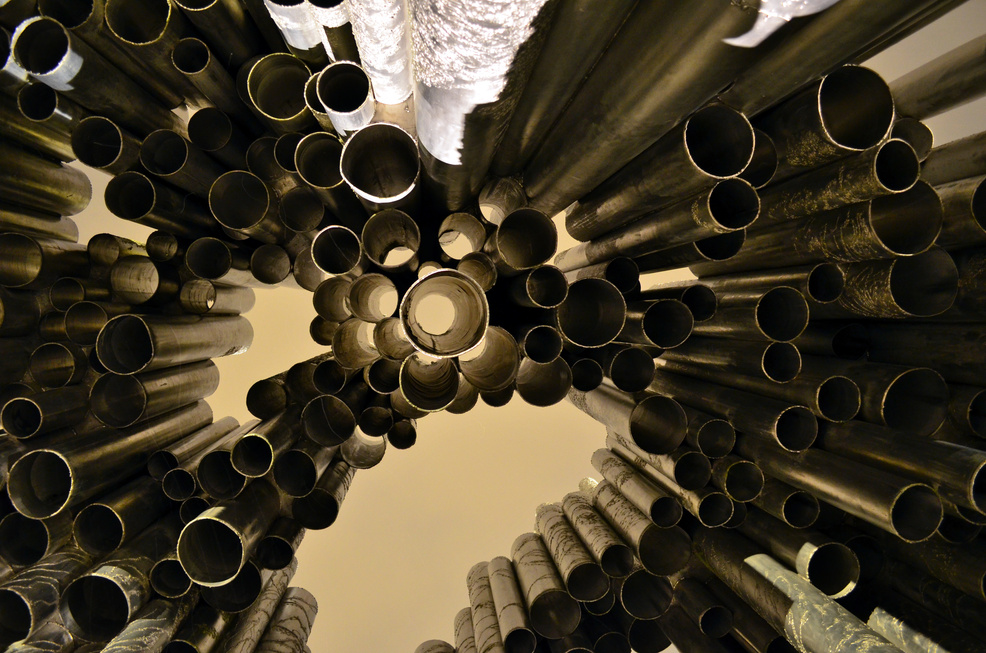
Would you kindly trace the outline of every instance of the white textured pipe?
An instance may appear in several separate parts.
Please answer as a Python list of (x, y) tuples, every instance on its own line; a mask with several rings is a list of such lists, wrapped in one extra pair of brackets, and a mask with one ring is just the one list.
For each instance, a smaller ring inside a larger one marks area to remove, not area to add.
[(407, 11), (405, 0), (347, 0), (355, 40), (358, 46), (361, 62), (371, 80), (376, 99), (383, 104), (398, 104), (406, 100), (412, 92), (412, 74), (410, 58), (410, 39), (406, 29)]
[(322, 44), (323, 31), (313, 16), (307, 4), (302, 0), (297, 0), (293, 2), (264, 0), (264, 4), (287, 45), (303, 52), (310, 50)]

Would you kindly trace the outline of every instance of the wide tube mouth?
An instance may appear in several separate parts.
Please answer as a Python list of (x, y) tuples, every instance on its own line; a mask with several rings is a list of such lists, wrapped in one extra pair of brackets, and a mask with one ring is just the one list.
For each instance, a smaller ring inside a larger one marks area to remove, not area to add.
[(250, 257), (250, 269), (255, 279), (262, 283), (270, 285), (281, 283), (291, 274), (292, 265), (290, 257), (285, 249), (275, 244), (264, 244), (254, 250)]
[(549, 265), (540, 265), (522, 278), (525, 286), (526, 295), (534, 305), (540, 308), (553, 308), (561, 304), (568, 295), (568, 282), (563, 272), (555, 266)]
[(121, 40), (134, 45), (143, 45), (155, 42), (163, 36), (171, 18), (172, 7), (168, 0), (107, 0), (105, 8), (105, 22), (110, 31)]
[(38, 0), (38, 10), (43, 16), (56, 20), (70, 30), (80, 26), (86, 22), (94, 13), (94, 0)]
[[(95, 344), (102, 328), (110, 318), (105, 308), (94, 302), (83, 301), (76, 303), (66, 311), (64, 317), (66, 334), (70, 341), (81, 346), (87, 346)], [(90, 367), (93, 364), (90, 357)], [(98, 359), (98, 352), (92, 351), (96, 354)]]
[(833, 598), (840, 598), (849, 594), (854, 588), (859, 579), (860, 571), (860, 564), (854, 552), (846, 545), (836, 542), (827, 542), (816, 546), (812, 544), (805, 544), (799, 554), (799, 558), (810, 549), (810, 554), (804, 574), (808, 581), (826, 595)]
[(901, 256), (911, 256), (925, 251), (930, 248), (940, 233), (943, 219), (943, 209), (941, 200), (936, 191), (926, 182), (919, 181), (910, 189), (904, 192), (880, 197), (871, 201), (869, 214), (870, 226), (879, 243), (892, 255)]
[(271, 444), (265, 437), (252, 433), (246, 433), (238, 440), (231, 450), (231, 461), (235, 470), (249, 478), (256, 478), (262, 476), (272, 469), (275, 453)]
[[(245, 487), (247, 482), (246, 477), (235, 470), (232, 465), (230, 451), (222, 449), (208, 453), (203, 457), (196, 472), (196, 478), (203, 491), (211, 497), (222, 500), (236, 497)], [(182, 510), (185, 510), (186, 501), (182, 506)]]
[(742, 172), (748, 165), (754, 152), (754, 132), (749, 120), (741, 113), (723, 105), (714, 105), (703, 108), (691, 116), (686, 123), (684, 134), (685, 146), (693, 164), (702, 172), (709, 176), (722, 179), (735, 176)]
[(287, 121), (306, 111), (304, 92), (305, 85), (312, 74), (305, 63), (293, 55), (285, 53), (274, 53), (265, 56), (254, 64), (247, 75), (247, 89), (250, 100), (261, 114), (276, 121)]
[(189, 140), (203, 151), (212, 152), (222, 149), (228, 144), (233, 135), (233, 126), (231, 121), (225, 113), (214, 107), (205, 107), (195, 112), (188, 121), (188, 128)]
[(342, 174), (339, 167), (344, 146), (342, 140), (336, 135), (325, 132), (315, 132), (304, 137), (298, 144), (295, 150), (294, 159), (295, 167), (303, 181), (316, 188), (334, 188), (343, 183)]
[(37, 122), (47, 120), (55, 114), (58, 104), (58, 96), (55, 90), (43, 83), (34, 83), (20, 89), (17, 94), (17, 102), (20, 112), (29, 120)]
[(414, 445), (416, 441), (416, 425), (410, 420), (400, 420), (395, 423), (386, 436), (390, 445), (396, 449), (401, 450), (407, 449)]
[(401, 367), (399, 378), (399, 390), (408, 403), (416, 409), (428, 412), (442, 411), (456, 399), (459, 383), (459, 374), (451, 358), (429, 359), (417, 353), (405, 359)]
[(197, 488), (195, 477), (189, 472), (182, 468), (175, 468), (165, 473), (161, 480), (162, 489), (165, 495), (170, 499), (174, 501), (183, 501), (193, 496)]
[(84, 508), (77, 514), (74, 525), (74, 535), (79, 547), (94, 557), (100, 557), (116, 550), (122, 543), (125, 537), (124, 524), (119, 515), (111, 508), (103, 504), (91, 504)]
[(930, 434), (938, 428), (946, 417), (949, 393), (947, 384), (937, 371), (927, 368), (913, 368), (901, 372), (890, 384), (882, 398), (881, 412), (884, 421), (889, 427), (922, 434)]
[(673, 590), (670, 583), (665, 578), (651, 574), (643, 569), (638, 569), (624, 579), (619, 596), (622, 605), (626, 612), (637, 619), (656, 619), (665, 613), (671, 604), (673, 596)]
[(704, 321), (712, 318), (715, 314), (718, 304), (717, 294), (710, 288), (702, 284), (695, 284), (683, 290), (679, 299), (690, 311), (694, 322)]
[(247, 393), (246, 404), (249, 412), (261, 419), (268, 419), (274, 417), (286, 407), (288, 401), (287, 394), (284, 384), (268, 379), (263, 379), (252, 384)]
[(753, 462), (742, 460), (730, 464), (726, 472), (724, 480), (724, 491), (732, 500), (740, 502), (748, 502), (754, 500), (762, 492), (765, 481), (764, 475), (758, 466)]
[(122, 428), (136, 423), (143, 417), (148, 405), (148, 395), (141, 381), (133, 375), (105, 374), (94, 381), (90, 395), (91, 410), (94, 416), (109, 427)]
[(364, 378), (371, 389), (379, 394), (389, 394), (398, 390), (401, 364), (400, 362), (386, 359), (380, 359), (365, 369)]
[(941, 500), (931, 487), (921, 484), (915, 484), (902, 489), (892, 503), (890, 511), (890, 523), (896, 535), (906, 542), (918, 542), (928, 539), (934, 534), (942, 520), (943, 512)]
[(774, 424), (774, 433), (776, 440), (781, 447), (792, 452), (799, 452), (808, 449), (814, 442), (817, 436), (818, 428), (817, 418), (813, 415), (809, 409), (803, 406), (789, 406), (780, 413)]
[(863, 150), (879, 144), (890, 131), (895, 114), (893, 98), (888, 86), (881, 76), (869, 69), (858, 66), (844, 66), (823, 78), (818, 91), (818, 109), (823, 128), (833, 143), (850, 150)]
[(820, 510), (818, 499), (808, 492), (797, 490), (786, 497), (781, 506), (781, 514), (783, 519), (789, 526), (799, 529), (808, 528), (814, 524), (818, 518)]
[(153, 183), (149, 178), (142, 174), (134, 171), (129, 171), (117, 175), (108, 181), (105, 191), (105, 204), (112, 214), (124, 220), (137, 221), (147, 216), (154, 209), (157, 199), (157, 193)]
[(204, 72), (211, 61), (211, 53), (208, 47), (202, 40), (192, 37), (179, 40), (172, 53), (172, 63), (178, 71), (186, 75), (193, 75)]
[(401, 301), (399, 315), (406, 335), (416, 349), (431, 356), (452, 357), (462, 354), (477, 346), (482, 340), (489, 324), (489, 308), (485, 294), (476, 282), (461, 272), (449, 269), (441, 269), (415, 282), (407, 291)]
[(355, 317), (368, 322), (376, 323), (392, 316), (396, 312), (398, 305), (398, 291), (393, 282), (386, 275), (375, 273), (360, 275), (350, 287), (350, 291), (348, 296), (350, 309)]
[(467, 254), (481, 250), (486, 238), (486, 230), (481, 221), (471, 214), (459, 212), (451, 214), (444, 219), (439, 228), (438, 235), (439, 244), (443, 252), (451, 259), (460, 260)]
[(489, 327), (481, 344), (469, 353), (471, 355), (459, 358), (459, 367), (466, 380), (481, 391), (495, 391), (509, 386), (516, 377), (520, 362), (517, 342), (510, 333), (499, 327)]
[(549, 406), (561, 402), (567, 395), (572, 385), (571, 369), (563, 358), (559, 357), (548, 363), (541, 364), (528, 359), (521, 359), (516, 380), (516, 388), (522, 399), (533, 406)]
[[(0, 554), (7, 563), (13, 566), (27, 566), (35, 564), (44, 557), (53, 543), (52, 534), (47, 523), (43, 520), (31, 519), (15, 511), (4, 516), (0, 521)], [(0, 624), (4, 623), (0, 616)], [(2, 633), (2, 625), (0, 625), (0, 633)]]
[(694, 326), (694, 319), (690, 310), (683, 302), (671, 298), (654, 302), (645, 309), (642, 324), (644, 335), (656, 346), (666, 349), (677, 347), (686, 341), (691, 334)]
[(145, 256), (125, 256), (114, 263), (110, 271), (110, 285), (117, 300), (127, 304), (138, 305), (149, 301), (157, 294), (163, 281), (158, 265)]
[(667, 454), (676, 449), (684, 440), (687, 427), (687, 418), (680, 404), (668, 397), (653, 395), (645, 398), (636, 405), (630, 415), (630, 435), (635, 444), (645, 452), (657, 455)]
[(573, 388), (581, 392), (590, 392), (600, 386), (603, 381), (604, 373), (601, 365), (593, 359), (587, 358), (580, 358), (570, 363), (572, 375), (572, 384)]
[(340, 166), (342, 177), (362, 199), (375, 203), (394, 203), (406, 197), (415, 189), (420, 171), (420, 161), (417, 145), (413, 137), (398, 126), (386, 123), (373, 123), (354, 133), (347, 141), (342, 152)]
[(132, 617), (130, 600), (125, 589), (111, 579), (95, 574), (80, 577), (73, 581), (64, 591), (61, 601), (61, 610), (77, 627), (85, 639), (95, 641), (107, 641), (119, 632)]
[(622, 293), (629, 293), (638, 285), (640, 275), (639, 268), (633, 259), (622, 256), (618, 256), (607, 263), (605, 267), (603, 278), (613, 284)]
[(754, 223), (760, 212), (760, 201), (758, 193), (749, 183), (741, 179), (727, 179), (717, 183), (715, 187), (709, 192), (708, 201), (708, 210), (719, 231), (734, 232), (745, 228)]
[(14, 58), (30, 75), (41, 76), (53, 72), (63, 65), (71, 52), (70, 38), (68, 30), (52, 18), (37, 17), (23, 22), (15, 32), (12, 44)]
[(701, 498), (698, 508), (698, 518), (701, 524), (708, 528), (715, 528), (723, 526), (728, 523), (733, 514), (734, 506), (733, 502), (726, 494), (719, 492), (710, 492)]
[(880, 146), (874, 163), (877, 180), (886, 192), (903, 192), (912, 187), (918, 180), (920, 173), (920, 164), (914, 150), (908, 143), (898, 139), (893, 139)]
[(30, 605), (23, 595), (10, 589), (0, 588), (0, 638), (4, 641), (13, 642), (25, 638), (36, 626)]
[(253, 561), (248, 561), (230, 582), (217, 586), (202, 588), (202, 600), (206, 603), (218, 610), (231, 613), (242, 612), (251, 606), (258, 598), (263, 588), (263, 579), (260, 570)]
[(384, 269), (395, 269), (409, 263), (418, 251), (421, 244), (421, 234), (418, 225), (408, 214), (396, 209), (385, 209), (373, 215), (365, 224), (362, 231), (362, 241), (367, 257), (376, 265)]
[(780, 286), (771, 289), (762, 295), (757, 303), (755, 313), (756, 324), (765, 337), (775, 341), (786, 342), (792, 340), (802, 333), (807, 327), (809, 318), (809, 308), (802, 294), (792, 287)]
[(548, 325), (534, 325), (523, 334), (520, 344), (522, 354), (536, 363), (549, 363), (562, 354), (564, 343), (558, 330)]
[(154, 355), (153, 337), (149, 327), (141, 317), (133, 315), (121, 315), (109, 320), (100, 331), (96, 341), (96, 351), (100, 362), (109, 371), (118, 374), (131, 374), (139, 371), (152, 362)]
[(192, 587), (192, 582), (176, 558), (163, 558), (157, 562), (151, 570), (149, 578), (152, 589), (165, 598), (178, 598), (188, 593)]
[(235, 230), (246, 229), (258, 225), (268, 213), (273, 201), (271, 191), (261, 179), (252, 173), (240, 170), (226, 172), (216, 179), (209, 191), (208, 202), (211, 211), (216, 220), (223, 226)]
[(324, 446), (335, 446), (341, 444), (354, 434), (357, 424), (356, 417), (350, 407), (340, 398), (330, 395), (322, 395), (311, 400), (305, 407), (302, 413), (302, 422), (306, 435), (315, 442)]
[(347, 61), (338, 61), (327, 66), (318, 76), (316, 90), (318, 98), (326, 113), (333, 114), (351, 114), (357, 112), (372, 96), (370, 88), (370, 79), (364, 70), (357, 64)]
[(152, 132), (143, 140), (140, 150), (140, 160), (146, 169), (153, 174), (161, 176), (170, 176), (180, 171), (188, 161), (189, 151), (188, 144), (182, 136), (171, 130), (163, 129)]
[(720, 261), (727, 260), (737, 254), (745, 242), (747, 234), (744, 228), (698, 240), (694, 244), (695, 251), (705, 260), (712, 261)]
[[(33, 379), (44, 388), (52, 388), (61, 387), (80, 380), (88, 368), (87, 358), (84, 351), (75, 346), (64, 343), (44, 343), (34, 350), (31, 355), (29, 365), (29, 370)], [(66, 331), (68, 321), (66, 318)]]
[(931, 129), (923, 122), (916, 119), (898, 116), (893, 126), (891, 133), (892, 138), (902, 140), (912, 147), (919, 162), (926, 160), (934, 147), (934, 135)]
[(952, 257), (945, 251), (937, 247), (911, 257), (903, 257), (895, 260), (890, 273), (890, 291), (894, 301), (901, 309), (910, 315), (918, 317), (928, 317), (941, 314), (952, 306), (958, 293), (959, 273)]
[(609, 376), (617, 388), (626, 392), (634, 392), (641, 391), (647, 388), (653, 379), (655, 366), (653, 357), (642, 348), (638, 347), (627, 347), (618, 351), (613, 357), (609, 367)]
[(317, 390), (324, 394), (335, 394), (342, 390), (350, 375), (344, 367), (337, 361), (333, 359), (328, 359), (317, 364), (312, 373), (312, 380)]
[(0, 410), (0, 423), (8, 434), (18, 439), (25, 439), (30, 438), (40, 433), (44, 422), (44, 412), (41, 406), (34, 400), (29, 397), (15, 397), (6, 402)]
[[(318, 315), (330, 321), (341, 322), (350, 318), (352, 314), (347, 305), (349, 290), (353, 280), (346, 276), (334, 276), (320, 283), (313, 295), (313, 304)], [(344, 237), (346, 232), (340, 232)]]
[(625, 323), (626, 303), (622, 295), (614, 285), (604, 280), (589, 278), (576, 281), (570, 285), (568, 296), (556, 309), (557, 322), (559, 330), (565, 338), (577, 345), (585, 347), (601, 347), (613, 341), (619, 334)]
[(180, 534), (177, 547), (178, 558), (189, 577), (196, 583), (209, 587), (225, 584), (234, 578), (243, 566), (245, 554), (242, 534), (238, 533), (231, 525), (220, 520), (206, 516), (200, 516), (186, 525)]
[(789, 343), (773, 342), (767, 345), (761, 359), (763, 373), (768, 379), (777, 383), (788, 383), (797, 377), (801, 370), (802, 361), (800, 353), (795, 345)]
[(546, 263), (556, 252), (558, 240), (557, 229), (552, 221), (543, 213), (533, 208), (522, 208), (514, 211), (505, 217), (490, 239), (498, 255), (505, 265), (516, 271), (527, 270)]
[(706, 421), (699, 427), (695, 439), (698, 450), (710, 457), (720, 457), (728, 454), (734, 447), (736, 439), (736, 431), (728, 421), (719, 418)]
[[(383, 406), (369, 406), (359, 415), (357, 436), (360, 431), (369, 436), (380, 437), (386, 434), (393, 425), (394, 421), (393, 413), (390, 408)], [(478, 398), (478, 392), (474, 398)], [(464, 386), (460, 383), (460, 388)]]
[(666, 576), (677, 572), (685, 567), (690, 556), (690, 539), (687, 533), (679, 527), (661, 528), (651, 525), (646, 528), (640, 539), (637, 553), (640, 560), (646, 570), (659, 576)]
[(843, 422), (855, 417), (861, 406), (861, 393), (858, 385), (849, 378), (842, 376), (834, 376), (824, 380), (818, 387), (816, 401), (820, 416), (829, 421), (836, 422)]
[(338, 225), (333, 225), (324, 229), (317, 234), (312, 243), (311, 250), (313, 260), (318, 268), (329, 275), (339, 275), (346, 274), (354, 270), (359, 265), (363, 255), (362, 245), (358, 236), (351, 230), (346, 227)]
[(283, 193), (280, 198), (280, 217), (285, 227), (295, 232), (301, 233), (318, 229), (326, 215), (325, 207), (316, 194), (311, 190), (305, 187), (300, 186), (291, 189)]
[(540, 593), (531, 603), (529, 610), (532, 628), (543, 637), (553, 639), (564, 637), (575, 631), (580, 620), (580, 611), (578, 602), (564, 590), (558, 589), (552, 589)]

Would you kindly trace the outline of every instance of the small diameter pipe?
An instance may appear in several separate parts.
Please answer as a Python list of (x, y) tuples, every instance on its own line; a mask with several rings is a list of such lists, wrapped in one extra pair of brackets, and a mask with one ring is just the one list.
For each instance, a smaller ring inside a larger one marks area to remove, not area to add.
[(304, 137), (297, 145), (294, 164), (302, 181), (313, 190), (340, 223), (356, 231), (360, 230), (366, 220), (366, 211), (344, 179), (340, 166), (344, 147), (343, 140), (334, 134), (325, 132), (314, 132)]
[(619, 432), (627, 434), (637, 446), (644, 451), (658, 455), (671, 452), (678, 448), (684, 440), (687, 426), (687, 418), (680, 404), (672, 399), (656, 394), (651, 394), (638, 401), (632, 396), (604, 383), (591, 392), (585, 393), (574, 390), (569, 393), (569, 400), (578, 408), (598, 421)]
[(596, 510), (587, 496), (580, 492), (566, 494), (562, 502), (563, 511), (589, 552), (610, 577), (622, 577), (628, 575), (633, 567), (633, 551), (620, 537), (603, 517)]
[(148, 134), (142, 142), (140, 152), (140, 161), (144, 169), (171, 184), (204, 199), (209, 196), (210, 187), (225, 171), (221, 165), (201, 150), (187, 141), (182, 135), (172, 130), (162, 129)]
[(228, 169), (246, 169), (246, 156), (249, 140), (245, 133), (235, 125), (226, 113), (214, 107), (206, 107), (196, 111), (188, 120), (188, 138), (191, 143), (217, 160)]

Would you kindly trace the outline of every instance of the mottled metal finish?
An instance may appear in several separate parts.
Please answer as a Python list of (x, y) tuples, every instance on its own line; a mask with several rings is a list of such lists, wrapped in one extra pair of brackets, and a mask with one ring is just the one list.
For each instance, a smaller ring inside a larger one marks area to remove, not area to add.
[(266, 631), (255, 649), (256, 653), (302, 653), (311, 630), (318, 609), (315, 597), (305, 589), (298, 587), (292, 587), (287, 589), (271, 618)]
[(547, 548), (539, 535), (527, 532), (516, 539), (510, 549), (520, 587), (524, 594), (533, 629), (543, 637), (558, 638), (571, 634), (578, 626), (580, 612), (576, 601), (567, 592)]
[(136, 536), (171, 510), (172, 504), (162, 490), (159, 483), (149, 476), (140, 476), (134, 480), (125, 484), (90, 503), (77, 513), (74, 524), (74, 534), (78, 546), (95, 557), (107, 555)]
[(65, 628), (55, 621), (49, 621), (36, 630), (28, 637), (5, 648), (5, 653), (69, 653), (76, 649), (76, 644), (72, 636)]
[(473, 566), (468, 572), (466, 580), (471, 609), (472, 625), (474, 636), (474, 648), (480, 653), (504, 653), (505, 651), (498, 623), (497, 612), (491, 589), (487, 562), (480, 562)]
[(871, 613), (866, 625), (906, 653), (946, 653), (946, 649), (921, 632), (909, 625), (905, 621), (878, 607)]
[(932, 150), (922, 167), (922, 178), (929, 183), (936, 186), (950, 182), (986, 174), (986, 155), (984, 151), (983, 144), (986, 139), (986, 132), (980, 132), (942, 145)]
[(171, 639), (180, 625), (190, 613), (198, 598), (194, 593), (181, 598), (173, 600), (157, 599), (150, 602), (101, 650), (105, 653), (161, 653)]
[(681, 405), (672, 399), (658, 394), (649, 395), (637, 402), (632, 395), (623, 392), (605, 382), (588, 394), (575, 390), (569, 391), (569, 399), (576, 407), (613, 430), (627, 434), (637, 446), (649, 453), (660, 454), (672, 452), (685, 440), (686, 418)]
[(683, 605), (679, 604), (671, 607), (658, 621), (662, 630), (676, 648), (683, 651), (703, 651), (703, 653), (726, 653), (727, 649), (715, 638), (703, 632)]
[(235, 615), (227, 612), (220, 611), (201, 601), (170, 640), (174, 643), (181, 643), (187, 645), (184, 649), (178, 646), (166, 646), (165, 653), (173, 648), (179, 650), (193, 650), (197, 653), (210, 653), (215, 650), (225, 634), (235, 621)]
[(454, 619), (454, 636), (456, 653), (477, 653), (476, 643), (473, 628), (472, 612), (471, 608), (467, 607), (460, 610), (456, 615)]
[(567, 518), (587, 549), (607, 574), (613, 577), (627, 576), (632, 567), (633, 554), (631, 548), (621, 540), (619, 535), (595, 509), (590, 499), (580, 492), (566, 494), (561, 505)]
[(331, 465), (322, 473), (313, 491), (304, 497), (296, 499), (292, 502), (291, 513), (292, 517), (307, 528), (316, 530), (327, 528), (335, 521), (357, 470), (340, 459), (335, 459)]
[(296, 558), (287, 568), (273, 572), (258, 598), (247, 610), (241, 614), (227, 636), (222, 641), (219, 648), (223, 653), (253, 653), (266, 629), (271, 618), (297, 569)]
[[(649, 481), (637, 471), (635, 467), (607, 449), (600, 449), (593, 453), (592, 462), (604, 479), (610, 483), (630, 502), (659, 526), (668, 527), (677, 524), (682, 515), (682, 508), (676, 499), (670, 494)], [(613, 437), (620, 441), (622, 436), (614, 433)], [(627, 442), (623, 439), (624, 447)]]
[(501, 637), (505, 650), (527, 653), (533, 653), (537, 640), (529, 620), (523, 594), (518, 586), (518, 581), (511, 559), (499, 555), (488, 563), (489, 584)]
[(609, 579), (581, 542), (577, 533), (567, 520), (560, 504), (542, 504), (537, 508), (535, 522), (537, 532), (541, 535), (570, 594), (580, 601), (595, 601), (601, 599), (610, 589)]

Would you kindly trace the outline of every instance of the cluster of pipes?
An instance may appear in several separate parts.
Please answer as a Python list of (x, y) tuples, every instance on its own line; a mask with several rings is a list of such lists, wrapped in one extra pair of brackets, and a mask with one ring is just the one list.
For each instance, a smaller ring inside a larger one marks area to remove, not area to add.
[[(394, 0), (9, 0), (0, 2), (0, 134), (0, 384), (0, 645), (11, 651), (304, 651), (317, 606), (308, 591), (289, 586), (303, 533), (333, 524), (357, 470), (377, 466), (387, 449), (413, 446), (420, 417), (520, 399), (541, 407), (568, 400), (607, 428), (606, 444), (591, 460), (603, 478), (538, 509), (534, 532), (519, 536), (510, 555), (474, 565), (467, 577), (469, 605), (455, 617), (455, 643), (428, 641), (418, 651), (661, 651), (672, 643), (683, 651), (978, 651), (986, 637), (986, 380), (986, 280), (986, 135), (934, 147), (924, 119), (986, 93), (982, 37), (889, 84), (857, 64), (961, 4), (962, 0), (822, 2), (810, 16), (779, 19), (770, 2)], [(247, 350), (255, 288), (298, 287), (313, 293), (311, 337), (330, 351), (253, 384), (245, 400), (255, 420), (216, 419), (205, 400), (219, 385), (214, 359)], [(104, 199), (114, 216), (157, 229), (143, 243), (101, 233), (82, 246), (73, 219), (91, 200), (91, 185), (72, 160), (112, 174)], [(640, 274), (687, 268), (699, 278), (641, 289)], [(579, 245), (556, 256), (558, 212)]]

